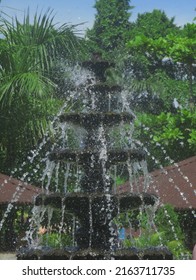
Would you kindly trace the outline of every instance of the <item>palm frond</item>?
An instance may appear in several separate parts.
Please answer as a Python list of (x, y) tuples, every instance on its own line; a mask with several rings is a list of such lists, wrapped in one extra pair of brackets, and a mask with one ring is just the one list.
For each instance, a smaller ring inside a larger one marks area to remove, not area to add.
[(27, 73), (22, 73), (11, 76), (10, 77), (6, 76), (1, 80), (0, 91), (0, 103), (7, 106), (11, 106), (12, 100), (16, 100), (14, 98), (16, 95), (21, 102), (23, 97), (26, 99), (30, 98), (39, 99), (47, 96), (49, 98), (52, 92), (55, 87), (55, 85), (49, 78), (42, 76), (38, 73), (34, 72), (25, 72)]
[[(12, 22), (1, 18), (2, 27), (0, 31), (2, 34), (2, 39), (0, 39), (0, 107), (1, 111), (0, 120), (1, 131), (0, 136), (0, 140), (3, 144), (5, 153), (10, 165), (14, 163), (15, 158), (20, 154), (23, 147), (30, 149), (43, 134), (48, 124), (48, 116), (56, 110), (55, 106), (58, 106), (59, 100), (53, 98), (56, 86), (54, 83), (53, 70), (58, 61), (62, 59), (67, 62), (71, 61), (79, 55), (80, 51), (80, 41), (74, 33), (74, 26), (70, 26), (66, 24), (58, 27), (54, 23), (53, 11), (49, 10), (40, 14), (36, 13), (32, 21), (28, 10), (21, 23), (16, 17)], [(11, 161), (9, 155), (13, 153)]]

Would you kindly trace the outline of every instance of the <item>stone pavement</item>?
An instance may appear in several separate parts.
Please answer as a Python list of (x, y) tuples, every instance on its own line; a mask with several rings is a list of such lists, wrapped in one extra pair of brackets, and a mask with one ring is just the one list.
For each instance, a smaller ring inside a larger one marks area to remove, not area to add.
[(5, 253), (0, 252), (0, 260), (16, 260), (16, 256), (15, 253), (9, 253), (5, 252)]

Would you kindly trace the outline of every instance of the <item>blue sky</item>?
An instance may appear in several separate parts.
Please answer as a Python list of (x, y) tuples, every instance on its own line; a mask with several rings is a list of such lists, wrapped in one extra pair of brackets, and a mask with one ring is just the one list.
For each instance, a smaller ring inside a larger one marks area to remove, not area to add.
[[(96, 10), (93, 7), (95, 0), (2, 0), (0, 6), (3, 11), (10, 15), (15, 15), (16, 13), (18, 18), (22, 18), (25, 10), (29, 7), (31, 14), (35, 13), (36, 9), (46, 11), (49, 7), (54, 10), (55, 18), (55, 22), (76, 24), (83, 22), (86, 22), (82, 28), (91, 27), (93, 23)], [(196, 4), (196, 0), (132, 0), (131, 5), (135, 6), (132, 12), (131, 20), (134, 21), (137, 17), (138, 13), (150, 12), (154, 9), (164, 10), (169, 18), (175, 17), (175, 24), (182, 26), (188, 22), (192, 22), (194, 17), (196, 17), (196, 11), (195, 13)]]

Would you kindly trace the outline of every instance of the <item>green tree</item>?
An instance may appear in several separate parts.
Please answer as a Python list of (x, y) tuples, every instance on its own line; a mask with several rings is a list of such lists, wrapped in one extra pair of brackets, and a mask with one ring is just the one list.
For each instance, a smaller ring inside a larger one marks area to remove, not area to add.
[(189, 85), (189, 99), (190, 107), (194, 106), (195, 94), (193, 87), (194, 85), (194, 80), (196, 76), (196, 69), (195, 65), (196, 61), (196, 24), (192, 23), (194, 24), (189, 24), (185, 25), (182, 33), (181, 36), (175, 36), (173, 35), (167, 36), (167, 41), (163, 43), (166, 50), (166, 54), (170, 57), (176, 62), (184, 64), (185, 72), (187, 74)]
[[(170, 158), (176, 162), (186, 158), (195, 154), (196, 148), (195, 113), (194, 105), (196, 93), (195, 80), (195, 51), (196, 47), (195, 34), (195, 24), (188, 24), (177, 34), (169, 34), (165, 37), (160, 37), (155, 39), (142, 35), (136, 36), (134, 40), (130, 41), (130, 45), (128, 44), (132, 51), (142, 55), (149, 62), (148, 70), (157, 60), (164, 64), (164, 60), (172, 62), (174, 77), (165, 72), (155, 69), (147, 79), (138, 79), (135, 89), (136, 94), (136, 107), (140, 112), (144, 111), (148, 114), (141, 114), (141, 129), (138, 133), (142, 143), (155, 158), (164, 165), (171, 164)], [(179, 103), (182, 110), (176, 110), (171, 104), (176, 99)], [(159, 168), (149, 157), (149, 165), (150, 169)], [(156, 97), (155, 102), (151, 102), (152, 95)], [(162, 105), (157, 108), (157, 104), (161, 104), (162, 100)], [(140, 94), (147, 91), (147, 95)], [(139, 94), (141, 101), (137, 98)]]
[(130, 28), (130, 24), (129, 19), (131, 15), (130, 11), (133, 7), (130, 6), (130, 0), (109, 0), (111, 1), (103, 0), (97, 0), (94, 7), (96, 8), (97, 12), (95, 16), (95, 21), (92, 29), (87, 31), (87, 37), (90, 41), (93, 50), (101, 51), (106, 52), (112, 52), (121, 45), (125, 44), (128, 37), (128, 32)]
[[(161, 70), (165, 71), (169, 75), (173, 77), (174, 73), (174, 68), (172, 63), (163, 63), (161, 54), (156, 52), (148, 51), (151, 47), (150, 41), (159, 40), (159, 38), (165, 38), (169, 34), (176, 34), (179, 32), (179, 28), (174, 24), (174, 18), (168, 18), (164, 11), (156, 10), (151, 11), (143, 14), (139, 14), (137, 19), (130, 33), (130, 37), (131, 41), (128, 43), (129, 47), (130, 58), (134, 74), (136, 78), (140, 79), (147, 79), (150, 75), (154, 75), (157, 70)], [(149, 49), (145, 48), (149, 45)]]
[(43, 135), (48, 123), (49, 116), (55, 112), (59, 106), (59, 101), (55, 97), (56, 84), (52, 81), (52, 70), (57, 60), (61, 58), (69, 60), (76, 56), (78, 44), (78, 40), (74, 34), (73, 28), (65, 24), (57, 28), (53, 22), (52, 11), (48, 11), (44, 14), (35, 14), (33, 23), (30, 23), (30, 18), (29, 11), (21, 24), (17, 19), (13, 23), (2, 18), (0, 46), (0, 108), (1, 112), (0, 117), (0, 147), (1, 169), (6, 172), (12, 167), (32, 148)]
[[(173, 65), (181, 71), (181, 77), (184, 81), (188, 80), (189, 86), (189, 102), (191, 105), (194, 101), (194, 97), (195, 93), (193, 87), (195, 72), (196, 51), (195, 53), (196, 45), (196, 24), (187, 24), (183, 29), (180, 34), (170, 34), (165, 37), (161, 37), (161, 36), (157, 39), (149, 38), (144, 35), (140, 35), (135, 37), (135, 39), (130, 41), (128, 45), (131, 51), (135, 52), (144, 56), (146, 60), (149, 64), (148, 69), (150, 74), (154, 74), (160, 69), (165, 69), (161, 66), (165, 63), (164, 60), (171, 61), (172, 65)], [(176, 75), (174, 70), (174, 76), (168, 76), (168, 78), (173, 78), (173, 80), (179, 80), (179, 75)], [(171, 69), (175, 70), (174, 67)], [(168, 70), (166, 73), (168, 74)]]
[(196, 113), (186, 109), (182, 109), (174, 113), (169, 112), (165, 113), (163, 111), (160, 115), (144, 114), (140, 114), (138, 117), (138, 124), (136, 121), (136, 126), (137, 138), (139, 138), (143, 146), (147, 149), (151, 156), (148, 157), (149, 162), (148, 163), (149, 170), (160, 168), (160, 163), (164, 166), (172, 164), (171, 160), (177, 162), (184, 159), (195, 155), (196, 149)]
[[(141, 14), (139, 14), (137, 19), (129, 33), (129, 38), (132, 40), (127, 44), (129, 45), (128, 52), (129, 54), (127, 58), (126, 67), (132, 73), (132, 77), (140, 81), (148, 79), (158, 71), (162, 71), (166, 72), (168, 76), (174, 78), (175, 69), (173, 64), (169, 61), (163, 63), (161, 56), (154, 52), (153, 54), (145, 51), (148, 40), (154, 40), (160, 37), (165, 38), (171, 32), (175, 34), (179, 32), (179, 28), (174, 24), (174, 18), (168, 18), (164, 11), (158, 10), (153, 10), (152, 12), (148, 12)], [(134, 44), (131, 47), (131, 42)]]
[(136, 21), (130, 33), (131, 40), (135, 38), (135, 36), (142, 35), (143, 35), (149, 38), (157, 39), (160, 37), (164, 37), (168, 35), (169, 33), (174, 32), (178, 32), (179, 28), (175, 25), (174, 20), (176, 18), (172, 17), (171, 19), (167, 16), (165, 12), (160, 10), (155, 9), (151, 12), (147, 12), (142, 14), (138, 14), (137, 20)]

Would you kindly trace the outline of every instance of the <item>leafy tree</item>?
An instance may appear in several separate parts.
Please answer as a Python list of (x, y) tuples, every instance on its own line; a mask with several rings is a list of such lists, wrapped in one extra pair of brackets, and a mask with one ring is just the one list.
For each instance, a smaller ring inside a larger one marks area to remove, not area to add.
[[(171, 68), (173, 73), (175, 74), (175, 69), (178, 68), (182, 69), (182, 65), (177, 64), (179, 63), (183, 64), (183, 75), (181, 75), (181, 79), (186, 80), (186, 76), (188, 77), (189, 87), (189, 97), (190, 103), (194, 103), (193, 77), (195, 74), (195, 68), (196, 54), (195, 50), (196, 44), (195, 36), (196, 26), (195, 24), (189, 24), (184, 27), (183, 31), (178, 35), (170, 34), (165, 37), (160, 37), (157, 39), (148, 38), (144, 35), (136, 36), (134, 40), (131, 40), (128, 44), (129, 48), (133, 51), (145, 56), (145, 57), (149, 64), (148, 69), (150, 74), (154, 74), (159, 69), (164, 69), (163, 65), (165, 63), (164, 58), (167, 61), (171, 61), (174, 66), (174, 64), (177, 66)], [(172, 76), (170, 73), (169, 78), (179, 80), (179, 74)], [(166, 73), (169, 74), (168, 70)]]
[(104, 0), (97, 0), (94, 7), (95, 7), (97, 11), (93, 28), (87, 32), (87, 37), (90, 41), (93, 50), (97, 50), (103, 52), (112, 52), (121, 45), (125, 44), (128, 35), (128, 31), (131, 25), (129, 20), (131, 13), (129, 12), (133, 7), (130, 6), (130, 0), (112, 0), (108, 1)]
[(181, 36), (172, 36), (174, 35), (167, 36), (167, 40), (164, 45), (166, 49), (166, 54), (170, 57), (176, 62), (181, 63), (185, 66), (185, 72), (187, 75), (189, 83), (189, 98), (190, 106), (192, 106), (194, 102), (195, 96), (194, 97), (193, 80), (193, 76), (195, 79), (196, 75), (196, 69), (195, 65), (196, 61), (196, 24), (192, 23), (194, 24), (189, 24), (185, 25)]
[(166, 12), (159, 10), (155, 9), (151, 12), (147, 12), (142, 14), (138, 14), (137, 20), (136, 21), (130, 33), (130, 38), (133, 39), (137, 36), (142, 35), (146, 36), (148, 38), (157, 39), (160, 37), (164, 37), (168, 35), (169, 33), (174, 32), (178, 32), (179, 28), (175, 25), (174, 20), (176, 18), (172, 17), (170, 20), (168, 17), (165, 13)]
[(182, 109), (175, 113), (168, 112), (166, 113), (162, 112), (161, 114), (157, 115), (146, 114), (142, 114), (138, 117), (139, 123), (137, 130), (138, 135), (137, 136), (141, 141), (143, 146), (145, 147), (152, 156), (152, 157), (148, 156), (149, 164), (149, 170), (160, 168), (160, 162), (163, 166), (171, 164), (171, 160), (177, 162), (191, 156), (195, 155), (196, 149), (196, 112), (192, 112), (186, 109)]
[(162, 57), (155, 52), (146, 52), (146, 47), (149, 41), (157, 39), (161, 37), (164, 38), (171, 32), (175, 34), (179, 32), (179, 28), (174, 24), (174, 18), (168, 18), (164, 11), (156, 10), (142, 14), (139, 14), (137, 19), (129, 33), (129, 38), (132, 40), (128, 42), (128, 50), (129, 56), (126, 63), (127, 69), (131, 72), (133, 77), (141, 81), (142, 80), (150, 78), (151, 75), (154, 75), (157, 70), (166, 72), (168, 76), (174, 78), (175, 69), (173, 64), (169, 61), (163, 63)]
[(76, 57), (76, 49), (79, 45), (77, 37), (74, 35), (73, 28), (65, 24), (57, 28), (54, 27), (52, 11), (48, 11), (44, 14), (35, 14), (33, 23), (31, 25), (29, 11), (21, 24), (17, 19), (12, 23), (2, 18), (0, 46), (0, 107), (1, 111), (0, 118), (0, 145), (1, 169), (6, 172), (15, 165), (18, 160), (21, 160), (28, 150), (32, 148), (42, 136), (47, 126), (49, 116), (55, 112), (59, 107), (60, 103), (55, 97), (56, 84), (52, 81), (52, 71), (57, 59), (63, 58), (69, 60)]
[[(195, 111), (193, 107), (194, 99), (196, 95), (195, 80), (195, 24), (188, 24), (176, 35), (172, 34), (154, 39), (141, 34), (127, 44), (132, 51), (144, 57), (149, 64), (146, 64), (150, 74), (147, 79), (138, 79), (135, 89), (136, 95), (135, 101), (137, 110), (149, 113), (147, 114), (141, 114), (141, 121), (143, 124), (143, 128), (139, 137), (147, 147), (151, 154), (163, 164), (171, 164), (165, 158), (169, 157), (176, 161), (186, 158), (195, 154), (196, 145), (195, 138)], [(171, 61), (174, 75), (168, 75), (168, 71), (164, 73), (160, 66), (167, 61)], [(175, 99), (180, 103), (181, 110), (176, 111), (171, 105)], [(150, 162), (150, 168), (157, 168), (154, 163)], [(157, 111), (157, 104), (160, 105)], [(146, 125), (149, 129), (144, 129)], [(152, 97), (154, 102), (151, 102)]]
[(131, 80), (129, 87), (131, 92), (132, 92), (129, 98), (131, 108), (138, 112), (148, 113), (154, 115), (158, 115), (162, 112), (169, 112), (176, 113), (179, 107), (188, 107), (188, 101), (187, 97), (189, 94), (189, 87), (187, 82), (182, 80), (177, 79), (177, 80), (169, 78), (163, 71), (157, 71), (155, 74), (146, 79), (141, 80), (135, 79)]

